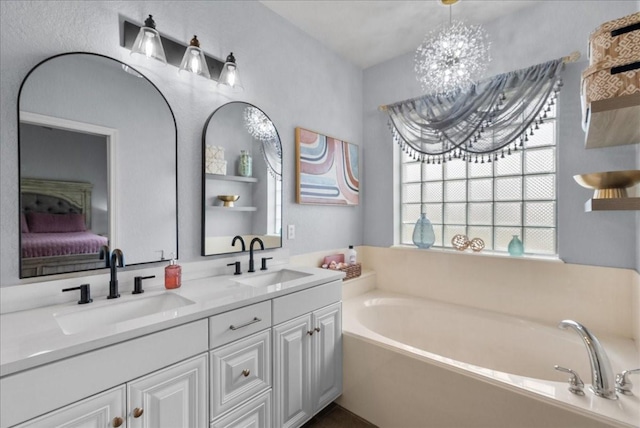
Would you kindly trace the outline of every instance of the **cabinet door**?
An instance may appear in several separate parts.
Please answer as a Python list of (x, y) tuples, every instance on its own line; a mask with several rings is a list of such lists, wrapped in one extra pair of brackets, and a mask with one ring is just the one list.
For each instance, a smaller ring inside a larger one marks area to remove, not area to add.
[(127, 420), (129, 428), (190, 428), (207, 426), (207, 353), (158, 371), (127, 384), (128, 400), (128, 415)]
[(275, 404), (274, 411), (274, 426), (279, 428), (297, 426), (310, 417), (312, 412), (310, 395), (311, 333), (311, 323), (310, 316), (306, 315), (274, 327), (274, 400)]
[(107, 427), (111, 428), (124, 427), (126, 402), (125, 389), (124, 385), (77, 402), (15, 427), (16, 428), (102, 428)]
[(336, 399), (342, 392), (342, 338), (341, 315), (341, 302), (313, 312), (312, 317), (312, 324), (314, 331), (312, 338), (312, 396), (314, 413)]

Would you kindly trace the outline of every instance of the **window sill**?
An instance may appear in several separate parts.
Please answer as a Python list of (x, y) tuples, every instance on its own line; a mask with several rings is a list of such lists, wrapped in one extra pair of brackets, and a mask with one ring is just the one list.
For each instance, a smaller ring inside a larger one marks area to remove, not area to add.
[(564, 263), (565, 262), (556, 255), (545, 256), (545, 255), (525, 255), (521, 257), (513, 257), (506, 253), (484, 250), (480, 252), (474, 252), (469, 250), (461, 251), (453, 249), (437, 247), (424, 250), (411, 245), (400, 244), (389, 247), (392, 249), (398, 249), (416, 251), (425, 251), (449, 254), (456, 254), (477, 257), (510, 258), (511, 259), (538, 260), (552, 262)]

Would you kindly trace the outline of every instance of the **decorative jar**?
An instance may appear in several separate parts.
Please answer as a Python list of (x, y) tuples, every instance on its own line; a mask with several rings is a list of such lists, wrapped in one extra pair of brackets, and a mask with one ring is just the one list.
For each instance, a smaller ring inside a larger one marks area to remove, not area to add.
[(427, 218), (425, 213), (422, 213), (420, 219), (416, 222), (413, 234), (413, 241), (415, 245), (419, 248), (425, 249), (429, 249), (433, 245), (435, 241), (435, 235), (434, 231), (433, 226), (429, 219)]
[(239, 161), (239, 175), (245, 177), (252, 177), (252, 158), (248, 151), (242, 149)]
[(508, 246), (508, 251), (510, 256), (519, 257), (523, 255), (524, 253), (524, 247), (522, 241), (520, 240), (518, 235), (513, 235), (513, 237)]

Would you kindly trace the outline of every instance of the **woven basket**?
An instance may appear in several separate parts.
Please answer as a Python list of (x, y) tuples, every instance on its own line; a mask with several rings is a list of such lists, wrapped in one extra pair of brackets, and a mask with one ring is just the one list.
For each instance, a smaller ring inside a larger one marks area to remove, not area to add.
[(360, 276), (362, 271), (361, 264), (362, 263), (356, 263), (355, 265), (351, 265), (341, 269), (339, 270), (346, 273), (346, 275), (343, 279), (343, 281), (358, 277)]

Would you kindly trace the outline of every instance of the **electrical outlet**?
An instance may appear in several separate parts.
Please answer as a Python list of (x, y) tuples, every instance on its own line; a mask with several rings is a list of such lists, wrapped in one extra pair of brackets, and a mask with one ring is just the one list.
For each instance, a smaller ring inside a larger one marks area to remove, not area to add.
[(291, 240), (295, 239), (295, 225), (291, 224), (292, 225), (288, 225), (288, 231), (287, 236), (289, 240)]

